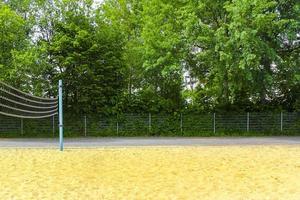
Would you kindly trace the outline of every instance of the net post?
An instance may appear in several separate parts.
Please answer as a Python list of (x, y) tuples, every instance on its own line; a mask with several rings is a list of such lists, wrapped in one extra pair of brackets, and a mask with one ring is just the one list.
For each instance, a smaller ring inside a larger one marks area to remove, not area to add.
[(58, 94), (59, 98), (59, 143), (60, 151), (63, 151), (63, 102), (62, 95), (63, 97), (62, 90), (62, 80), (59, 80), (59, 96)]

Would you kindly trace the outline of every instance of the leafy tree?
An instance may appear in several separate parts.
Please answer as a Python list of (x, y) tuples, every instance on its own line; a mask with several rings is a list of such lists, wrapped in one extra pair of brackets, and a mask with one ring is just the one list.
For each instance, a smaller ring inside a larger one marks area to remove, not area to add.
[[(118, 112), (174, 112), (181, 109), (189, 109), (194, 111), (221, 110), (250, 110), (277, 109), (300, 110), (300, 56), (300, 0), (207, 0), (195, 1), (177, 0), (173, 1), (159, 0), (105, 0), (100, 5), (90, 0), (27, 0), (23, 1), (7, 0), (0, 3), (0, 78), (26, 91), (45, 96), (55, 96), (57, 92), (57, 80), (63, 78), (65, 85), (65, 102), (67, 110), (77, 113), (85, 112), (110, 114)], [(184, 87), (184, 73), (188, 73), (198, 81), (195, 91)]]
[(0, 68), (1, 72), (0, 77), (2, 79), (10, 79), (10, 72), (13, 59), (13, 51), (19, 51), (26, 47), (27, 42), (26, 37), (26, 29), (25, 22), (22, 17), (21, 17), (7, 6), (0, 2), (0, 32), (1, 30), (0, 39)]
[[(211, 2), (203, 2), (187, 8), (190, 9), (195, 8), (192, 15), (191, 21), (196, 23), (189, 22), (188, 25), (190, 44), (198, 49), (197, 53), (192, 52), (191, 66), (195, 74), (199, 77), (200, 82), (199, 91), (199, 100), (204, 100), (200, 104), (209, 102), (222, 109), (232, 109), (232, 105), (241, 108), (246, 108), (255, 105), (262, 108), (268, 103), (276, 101), (280, 92), (278, 81), (276, 77), (284, 71), (289, 69), (283, 65), (284, 61), (283, 57), (279, 54), (285, 42), (284, 35), (289, 32), (289, 36), (295, 39), (297, 32), (295, 28), (296, 16), (292, 18), (286, 18), (285, 14), (279, 12), (280, 2), (266, 0), (262, 1), (235, 0), (231, 2), (225, 1)], [(296, 1), (294, 1), (294, 6), (290, 6), (287, 12), (294, 12)], [(208, 95), (211, 98), (204, 98)]]
[(99, 19), (95, 18), (95, 14), (91, 8), (91, 1), (81, 1), (80, 6), (78, 5), (78, 1), (64, 1), (57, 4), (60, 14), (59, 19), (53, 20), (56, 23), (53, 25), (54, 31), (46, 51), (52, 56), (52, 61), (59, 70), (52, 79), (56, 80), (62, 78), (65, 83), (65, 100), (66, 104), (71, 106), (70, 109), (76, 112), (86, 112), (90, 111), (97, 112), (110, 112), (111, 107), (116, 104), (116, 97), (122, 87), (122, 76), (121, 71), (122, 65), (120, 52), (122, 41), (113, 30)]

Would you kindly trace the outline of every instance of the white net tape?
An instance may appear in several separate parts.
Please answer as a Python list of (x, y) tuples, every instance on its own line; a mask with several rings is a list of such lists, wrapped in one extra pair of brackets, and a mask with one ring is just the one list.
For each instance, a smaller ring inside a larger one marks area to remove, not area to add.
[(25, 97), (20, 96), (10, 92), (4, 89), (0, 88), (0, 92), (1, 91), (7, 94), (8, 95), (18, 98), (22, 100), (27, 101), (31, 103), (46, 105), (52, 105), (57, 104), (57, 101), (49, 102), (35, 101), (36, 100), (29, 99)]
[(57, 112), (54, 113), (49, 115), (33, 116), (18, 115), (14, 114), (7, 113), (3, 112), (0, 111), (0, 115), (2, 115), (10, 117), (22, 118), (27, 119), (36, 119), (47, 118), (52, 117), (58, 114)]
[(57, 102), (56, 105), (47, 107), (35, 106), (27, 104), (12, 100), (13, 99), (9, 99), (2, 96), (0, 96), (0, 99), (3, 99), (9, 102), (17, 104), (23, 106), (32, 108), (43, 109), (53, 109), (57, 108), (58, 104), (57, 106)]

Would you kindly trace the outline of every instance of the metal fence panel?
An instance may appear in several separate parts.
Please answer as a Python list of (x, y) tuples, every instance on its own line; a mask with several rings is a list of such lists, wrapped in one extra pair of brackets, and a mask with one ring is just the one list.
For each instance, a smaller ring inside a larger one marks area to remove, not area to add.
[(260, 132), (264, 131), (271, 132), (277, 132), (281, 130), (280, 127), (281, 126), (280, 124), (281, 120), (280, 113), (251, 113), (250, 116), (250, 130), (253, 132)]
[(8, 133), (18, 133), (22, 130), (21, 129), (20, 119), (17, 119), (12, 117), (8, 117), (1, 115), (0, 116), (0, 134), (3, 133), (1, 134)]
[(236, 131), (238, 132), (247, 131), (247, 113), (241, 114), (231, 113), (221, 114), (217, 114), (216, 112), (216, 121), (215, 119), (216, 127), (216, 133), (217, 131), (226, 132), (232, 132)]
[[(113, 116), (91, 115), (75, 115), (67, 114), (64, 116), (65, 120), (64, 131), (66, 136), (157, 136), (202, 136), (225, 135), (233, 133), (237, 134), (245, 132), (257, 133), (259, 134), (264, 132), (276, 135), (283, 134), (292, 134), (290, 135), (300, 134), (300, 113), (290, 113), (286, 112), (280, 113), (270, 113), (262, 112), (260, 113), (218, 113), (196, 114), (181, 113), (169, 114), (151, 114), (147, 113), (141, 114), (131, 113), (121, 114)], [(58, 120), (57, 116), (49, 118), (39, 119), (24, 119), (0, 116), (0, 136), (11, 135), (37, 136), (58, 137)]]
[(213, 114), (204, 114), (198, 115), (194, 114), (188, 115), (190, 114), (185, 114), (182, 116), (183, 132), (192, 131), (199, 131), (208, 132), (206, 131), (212, 132), (214, 129), (214, 123)]

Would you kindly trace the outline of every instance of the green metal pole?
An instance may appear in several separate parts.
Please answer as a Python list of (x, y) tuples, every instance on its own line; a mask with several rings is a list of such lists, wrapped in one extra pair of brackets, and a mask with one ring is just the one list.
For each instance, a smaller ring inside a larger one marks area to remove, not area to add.
[(60, 151), (63, 151), (63, 144), (64, 146), (63, 141), (63, 102), (62, 95), (63, 97), (62, 90), (62, 80), (59, 80), (59, 141)]

